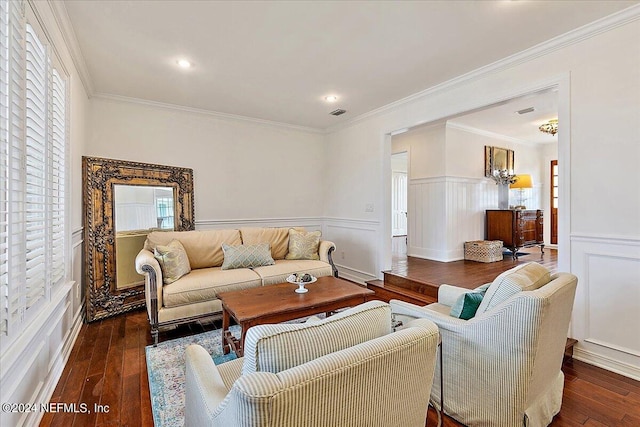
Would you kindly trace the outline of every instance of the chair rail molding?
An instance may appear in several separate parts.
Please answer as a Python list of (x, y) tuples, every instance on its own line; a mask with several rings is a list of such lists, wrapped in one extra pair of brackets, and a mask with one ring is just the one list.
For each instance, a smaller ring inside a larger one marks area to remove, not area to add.
[(325, 219), (321, 217), (282, 217), (278, 218), (256, 218), (234, 219), (221, 219), (195, 220), (196, 229), (221, 229), (247, 227), (290, 227), (301, 226), (313, 229), (321, 230)]

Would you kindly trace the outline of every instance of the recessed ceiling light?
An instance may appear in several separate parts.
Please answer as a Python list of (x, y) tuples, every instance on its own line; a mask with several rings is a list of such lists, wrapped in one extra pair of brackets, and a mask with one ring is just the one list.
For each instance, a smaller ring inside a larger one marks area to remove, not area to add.
[(177, 61), (177, 64), (182, 68), (190, 68), (192, 65), (193, 64), (189, 61), (185, 59), (181, 59)]
[(327, 97), (326, 95), (324, 99), (328, 102), (333, 103), (331, 102), (336, 102), (338, 99), (339, 98), (335, 95), (328, 95)]

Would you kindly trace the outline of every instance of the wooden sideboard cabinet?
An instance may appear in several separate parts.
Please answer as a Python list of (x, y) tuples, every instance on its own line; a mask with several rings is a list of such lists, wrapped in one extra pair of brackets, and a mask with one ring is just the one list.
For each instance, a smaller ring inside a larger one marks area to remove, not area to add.
[(543, 210), (486, 210), (486, 240), (499, 240), (503, 241), (503, 245), (512, 252), (513, 259), (517, 259), (517, 250), (524, 247), (539, 246), (544, 254), (543, 228)]

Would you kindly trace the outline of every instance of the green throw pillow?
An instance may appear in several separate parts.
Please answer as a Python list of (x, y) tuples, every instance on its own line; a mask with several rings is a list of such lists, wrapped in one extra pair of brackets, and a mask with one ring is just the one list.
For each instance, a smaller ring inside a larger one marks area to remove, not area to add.
[(321, 232), (317, 231), (312, 232), (298, 231), (294, 229), (289, 229), (289, 243), (288, 252), (284, 259), (291, 260), (319, 260), (319, 254), (318, 254)]
[(454, 304), (451, 308), (450, 315), (464, 320), (468, 320), (474, 317), (484, 296), (483, 292), (470, 291), (460, 295)]
[(174, 239), (167, 246), (159, 245), (154, 248), (154, 257), (157, 259), (162, 271), (163, 279), (163, 284), (169, 284), (174, 282), (191, 271), (189, 260), (183, 245), (179, 241)]
[(274, 265), (275, 261), (272, 257), (269, 243), (262, 243), (254, 245), (243, 245), (233, 246), (222, 243), (222, 249), (224, 253), (224, 260), (220, 270), (244, 268), (252, 268), (261, 266)]

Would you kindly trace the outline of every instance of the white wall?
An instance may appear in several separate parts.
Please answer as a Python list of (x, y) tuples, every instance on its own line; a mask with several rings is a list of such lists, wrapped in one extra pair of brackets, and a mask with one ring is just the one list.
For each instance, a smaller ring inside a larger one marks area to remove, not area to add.
[[(63, 39), (48, 2), (32, 2), (45, 31), (48, 44), (53, 47), (69, 76), (69, 146), (70, 163), (69, 167), (70, 189), (68, 248), (70, 252), (69, 281), (53, 291), (49, 300), (26, 330), (8, 344), (4, 340), (0, 350), (0, 389), (2, 402), (29, 403), (48, 403), (65, 365), (82, 323), (82, 294), (80, 285), (82, 276), (82, 190), (80, 157), (84, 152), (86, 123), (87, 95)], [(44, 412), (9, 413), (2, 411), (0, 415), (0, 426), (36, 425)]]
[(445, 173), (446, 151), (446, 134), (445, 123), (436, 123), (436, 124), (420, 126), (407, 132), (392, 137), (392, 153), (396, 153), (406, 151), (409, 155), (409, 179), (416, 179), (443, 176)]
[[(570, 192), (570, 197), (561, 197), (564, 208), (561, 226), (560, 268), (575, 273), (579, 279), (571, 334), (580, 340), (575, 356), (640, 379), (640, 345), (637, 341), (637, 332), (629, 324), (640, 324), (640, 287), (637, 270), (640, 259), (640, 170), (637, 166), (640, 158), (640, 101), (640, 52), (636, 44), (640, 38), (639, 7), (631, 11), (601, 22), (593, 32), (578, 31), (573, 38), (553, 41), (545, 47), (538, 47), (494, 66), (412, 97), (403, 102), (353, 120), (350, 125), (334, 129), (327, 137), (328, 148), (334, 161), (326, 203), (330, 216), (350, 218), (354, 226), (374, 222), (376, 230), (359, 232), (356, 227), (333, 231), (336, 240), (346, 235), (357, 236), (363, 244), (379, 244), (375, 251), (363, 247), (356, 259), (347, 259), (343, 262), (384, 269), (390, 266), (389, 220), (385, 212), (365, 213), (361, 208), (366, 202), (384, 206), (388, 199), (388, 187), (385, 183), (389, 168), (390, 132), (429, 122), (557, 85), (560, 99), (559, 118), (565, 126), (559, 136), (559, 162), (565, 181), (563, 191)], [(616, 306), (622, 294), (633, 300), (634, 309), (627, 311), (624, 320)], [(615, 281), (609, 280), (607, 273), (616, 270)], [(607, 296), (601, 295), (600, 289), (611, 289)], [(612, 211), (612, 207), (621, 205), (622, 200), (625, 208)], [(611, 174), (604, 170), (603, 165), (611, 165)], [(596, 322), (605, 321), (606, 328)], [(586, 256), (594, 262), (584, 262)]]
[(89, 109), (90, 113), (86, 153), (92, 156), (192, 168), (194, 172), (195, 200), (195, 217), (197, 226), (226, 226), (232, 221), (248, 219), (315, 218), (322, 216), (325, 173), (324, 167), (325, 151), (322, 134), (247, 120), (238, 120), (135, 102), (92, 98)]

